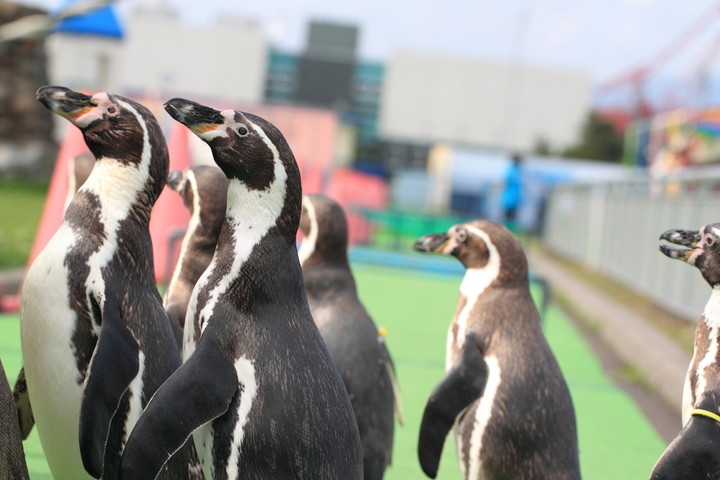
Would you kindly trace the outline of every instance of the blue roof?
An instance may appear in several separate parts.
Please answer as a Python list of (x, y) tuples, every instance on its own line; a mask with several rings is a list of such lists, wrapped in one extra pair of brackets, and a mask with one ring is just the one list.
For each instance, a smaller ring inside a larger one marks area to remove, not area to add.
[[(67, 18), (59, 22), (55, 27), (55, 31), (59, 32), (88, 35), (93, 35), (110, 37), (119, 39), (123, 37), (123, 31), (113, 8), (109, 6), (105, 6), (80, 16)], [(65, 0), (59, 12), (72, 4), (77, 0)]]

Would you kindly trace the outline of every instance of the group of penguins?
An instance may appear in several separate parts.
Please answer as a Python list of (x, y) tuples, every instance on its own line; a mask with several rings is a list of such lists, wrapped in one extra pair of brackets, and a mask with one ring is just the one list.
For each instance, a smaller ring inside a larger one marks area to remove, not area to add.
[[(402, 423), (402, 406), (392, 360), (381, 335), (359, 299), (347, 255), (348, 241), (345, 215), (338, 203), (323, 195), (302, 195), (299, 169), (279, 129), (263, 118), (235, 110), (219, 110), (177, 97), (165, 103), (165, 111), (208, 144), (216, 164), (169, 173), (167, 146), (157, 120), (147, 108), (130, 99), (104, 92), (90, 95), (50, 85), (37, 90), (38, 101), (79, 128), (95, 160), (87, 179), (69, 200), (62, 225), (26, 273), (21, 296), (21, 340), (24, 365), (11, 392), (3, 371), (0, 379), (0, 479), (28, 478), (21, 442), (36, 426), (51, 473), (56, 480), (105, 479), (381, 479), (391, 462), (395, 416)], [(435, 479), (447, 435), (453, 432), (463, 479), (526, 479), (571, 480), (580, 478), (575, 414), (568, 387), (545, 338), (528, 286), (528, 264), (520, 241), (501, 224), (476, 219), (418, 239), (415, 251), (455, 256), (466, 269), (446, 343), (446, 372), (428, 398), (419, 430), (418, 457), (423, 473)], [(699, 323), (695, 351), (684, 394), (683, 430), (658, 461), (651, 479), (720, 479), (720, 366), (720, 293), (714, 293)], [(175, 270), (163, 298), (155, 283), (149, 224), (152, 207), (166, 184), (181, 195), (192, 215)], [(661, 246), (663, 253), (697, 266), (713, 289), (720, 284), (720, 223), (695, 231), (673, 230), (660, 237), (681, 247)], [(296, 249), (297, 229), (303, 231), (302, 245)]]

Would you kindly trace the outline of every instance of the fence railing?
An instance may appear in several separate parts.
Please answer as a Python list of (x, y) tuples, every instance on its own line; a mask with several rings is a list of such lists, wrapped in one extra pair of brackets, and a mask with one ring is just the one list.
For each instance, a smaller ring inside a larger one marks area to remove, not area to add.
[(635, 180), (600, 184), (566, 185), (553, 189), (548, 200), (543, 242), (554, 253), (576, 261), (597, 271), (639, 293), (643, 294), (672, 312), (693, 321), (698, 318), (710, 294), (710, 289), (696, 268), (668, 258), (658, 251), (659, 237), (665, 230), (678, 228), (697, 229), (706, 224), (720, 221), (720, 176), (711, 178), (689, 178), (666, 180)]

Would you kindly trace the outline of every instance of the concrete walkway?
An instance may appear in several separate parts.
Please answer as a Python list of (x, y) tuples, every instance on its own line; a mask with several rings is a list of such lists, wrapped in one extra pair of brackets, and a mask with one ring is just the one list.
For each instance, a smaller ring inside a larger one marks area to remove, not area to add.
[(561, 293), (574, 309), (592, 324), (593, 331), (617, 356), (623, 363), (637, 369), (652, 389), (669, 405), (679, 412), (685, 378), (691, 355), (684, 351), (663, 333), (659, 331), (640, 315), (590, 286), (575, 275), (569, 272), (558, 262), (537, 248), (532, 248), (528, 254), (530, 267), (536, 275), (541, 276), (548, 280), (556, 294)]

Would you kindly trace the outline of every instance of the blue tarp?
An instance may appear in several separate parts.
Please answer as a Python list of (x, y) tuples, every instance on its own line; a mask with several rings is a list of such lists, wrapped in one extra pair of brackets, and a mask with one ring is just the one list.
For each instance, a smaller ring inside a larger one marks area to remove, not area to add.
[[(55, 28), (55, 31), (60, 32), (87, 35), (94, 35), (115, 38), (123, 38), (123, 31), (113, 8), (109, 6), (101, 7), (84, 15), (65, 19), (58, 23)], [(62, 4), (61, 11), (77, 1), (76, 0), (67, 0)]]

